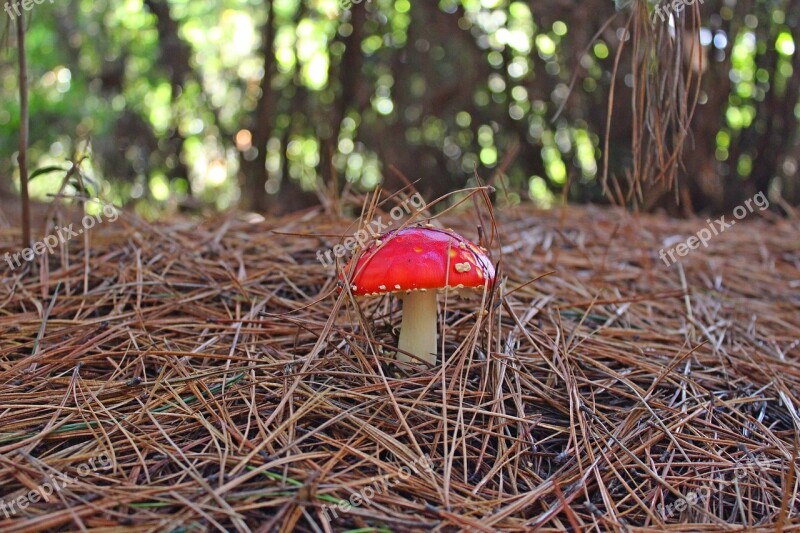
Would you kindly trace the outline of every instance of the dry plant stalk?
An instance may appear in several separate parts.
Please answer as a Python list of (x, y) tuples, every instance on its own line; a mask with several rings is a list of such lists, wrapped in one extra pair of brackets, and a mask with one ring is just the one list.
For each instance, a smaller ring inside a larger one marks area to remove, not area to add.
[[(609, 96), (603, 156), (603, 173), (601, 181), (605, 195), (617, 205), (641, 206), (646, 203), (645, 191), (671, 189), (678, 203), (681, 199), (677, 177), (685, 144), (691, 135), (690, 126), (699, 99), (702, 74), (704, 67), (699, 48), (700, 14), (698, 1), (672, 13), (675, 26), (671, 27), (664, 22), (650, 15), (647, 0), (632, 0), (629, 16), (623, 31), (626, 37), (620, 40), (615, 57)], [(623, 52), (627, 46), (631, 46), (632, 112), (632, 170), (625, 176), (626, 186), (622, 187), (616, 177), (611, 177), (613, 191), (609, 185), (609, 142), (613, 119), (612, 112), (616, 95), (616, 86)], [(700, 57), (699, 65), (685, 59)]]
[(20, 178), (21, 224), (22, 231), (21, 244), (22, 248), (28, 248), (31, 243), (31, 229), (30, 204), (28, 186), (28, 171), (27, 154), (29, 142), (29, 114), (27, 62), (25, 42), (25, 21), (23, 12), (15, 18), (17, 41), (19, 76), (20, 113), (19, 153), (18, 159)]

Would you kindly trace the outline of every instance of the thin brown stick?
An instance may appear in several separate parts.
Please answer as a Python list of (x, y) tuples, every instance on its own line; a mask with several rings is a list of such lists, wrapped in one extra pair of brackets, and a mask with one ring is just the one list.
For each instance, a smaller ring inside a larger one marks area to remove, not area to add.
[(25, 27), (24, 11), (15, 18), (17, 34), (19, 75), (20, 117), (19, 150), (18, 159), (20, 178), (21, 222), (22, 233), (21, 238), (21, 247), (26, 248), (30, 247), (32, 242), (31, 233), (31, 227), (30, 206), (28, 186), (28, 168), (27, 155), (29, 140), (29, 112), (28, 89), (28, 78), (25, 39), (26, 32)]

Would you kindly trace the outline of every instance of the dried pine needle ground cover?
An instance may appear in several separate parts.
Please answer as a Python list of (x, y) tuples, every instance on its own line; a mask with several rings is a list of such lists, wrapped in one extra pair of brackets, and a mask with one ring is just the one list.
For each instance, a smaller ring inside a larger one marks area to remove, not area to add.
[[(318, 262), (316, 252), (339, 242), (332, 236), (355, 229), (320, 213), (306, 212), (282, 220), (253, 223), (244, 217), (198, 223), (181, 220), (150, 226), (127, 215), (92, 231), (88, 262), (83, 238), (51, 258), (47, 270), (28, 274), (0, 266), (0, 530), (250, 531), (413, 530), (526, 531), (535, 529), (620, 530), (639, 527), (699, 530), (800, 524), (796, 440), (800, 423), (800, 251), (797, 221), (768, 221), (755, 215), (668, 267), (657, 257), (665, 238), (692, 235), (706, 225), (703, 220), (678, 221), (596, 208), (570, 208), (564, 212), (498, 211), (493, 257), (505, 278), (480, 313), (481, 297), (439, 299), (446, 324), (445, 368), (397, 368), (389, 362), (400, 314), (398, 301), (389, 297), (360, 301), (360, 314), (346, 296), (337, 296), (335, 276)], [(471, 212), (441, 220), (474, 240), (477, 222)], [(0, 234), (5, 254), (17, 233), (7, 226)]]

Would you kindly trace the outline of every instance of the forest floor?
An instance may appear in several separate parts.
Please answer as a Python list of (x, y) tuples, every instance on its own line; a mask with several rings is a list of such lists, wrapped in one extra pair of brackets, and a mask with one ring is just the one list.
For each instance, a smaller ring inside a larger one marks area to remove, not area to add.
[[(392, 296), (354, 301), (337, 291), (337, 278), (316, 257), (356, 229), (351, 222), (314, 209), (275, 221), (237, 214), (200, 221), (187, 218), (149, 224), (126, 213), (66, 242), (31, 265), (13, 269), (0, 260), (0, 531), (81, 530), (109, 531), (121, 526), (142, 531), (419, 531), (624, 530), (635, 527), (705, 530), (800, 524), (797, 436), (800, 423), (800, 222), (753, 215), (669, 264), (658, 254), (708, 227), (704, 219), (678, 220), (591, 206), (542, 211), (519, 207), (495, 212), (497, 234), (490, 247), (501, 277), (481, 313), (481, 298), (440, 297), (446, 349), (443, 366), (396, 365), (392, 358), (401, 305)], [(447, 214), (437, 221), (477, 241), (476, 210)], [(0, 216), (0, 255), (15, 251), (19, 232)]]

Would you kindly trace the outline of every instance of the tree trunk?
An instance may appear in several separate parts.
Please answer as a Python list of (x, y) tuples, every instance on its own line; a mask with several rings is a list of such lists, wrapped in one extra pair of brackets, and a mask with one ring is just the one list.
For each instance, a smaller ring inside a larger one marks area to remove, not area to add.
[(331, 115), (328, 135), (320, 137), (320, 162), (318, 166), (318, 175), (322, 176), (323, 182), (329, 186), (333, 186), (333, 176), (334, 172), (332, 158), (338, 149), (338, 144), (342, 122), (348, 111), (357, 106), (360, 113), (361, 90), (364, 85), (363, 68), (363, 53), (361, 49), (361, 43), (363, 39), (363, 27), (366, 20), (366, 11), (365, 6), (353, 6), (351, 13), (351, 24), (353, 29), (349, 35), (342, 39), (337, 32), (335, 40), (345, 45), (345, 51), (338, 67), (330, 78), (330, 83), (335, 85), (334, 77), (338, 80), (339, 90), (339, 95), (334, 103)]
[(272, 1), (266, 0), (268, 8), (268, 18), (264, 23), (261, 33), (262, 44), (261, 52), (264, 58), (264, 75), (260, 84), (260, 96), (249, 124), (252, 137), (252, 144), (257, 152), (254, 158), (250, 161), (246, 160), (243, 152), (240, 158), (240, 165), (243, 176), (242, 197), (242, 208), (265, 213), (270, 207), (265, 186), (268, 178), (266, 167), (267, 149), (267, 144), (272, 135), (274, 125), (277, 96), (270, 84), (277, 68), (274, 47), (274, 42), (276, 30), (274, 5)]

